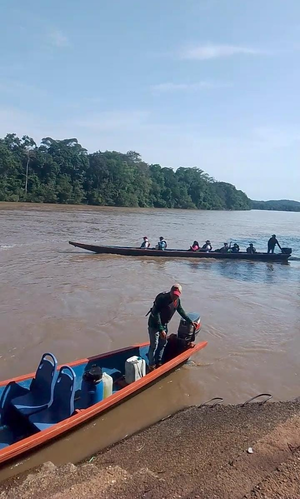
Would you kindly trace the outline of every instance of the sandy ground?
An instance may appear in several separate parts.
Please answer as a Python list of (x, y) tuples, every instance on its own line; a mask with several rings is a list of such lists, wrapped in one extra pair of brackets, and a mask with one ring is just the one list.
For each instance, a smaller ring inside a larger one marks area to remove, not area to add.
[(243, 406), (192, 407), (154, 425), (90, 459), (88, 463), (82, 463), (76, 466), (57, 468), (49, 463), (37, 471), (14, 479), (0, 486), (0, 499), (11, 499), (50, 498), (54, 499), (99, 498), (113, 499), (142, 498), (153, 499), (176, 498), (195, 498), (208, 499), (212, 498), (237, 499), (265, 498), (300, 499), (300, 413), (300, 402), (269, 403), (262, 405), (254, 403)]

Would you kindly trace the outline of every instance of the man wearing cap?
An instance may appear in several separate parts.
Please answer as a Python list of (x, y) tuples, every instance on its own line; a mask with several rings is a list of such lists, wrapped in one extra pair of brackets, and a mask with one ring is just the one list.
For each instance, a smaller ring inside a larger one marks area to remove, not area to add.
[(162, 363), (162, 359), (167, 340), (167, 325), (170, 321), (176, 311), (180, 314), (180, 316), (190, 323), (192, 322), (185, 312), (181, 305), (180, 298), (182, 291), (182, 286), (176, 282), (168, 293), (161, 293), (156, 296), (153, 306), (150, 312), (148, 323), (148, 329), (150, 340), (150, 344), (148, 356), (149, 358), (149, 370), (151, 371), (158, 367), (160, 367)]

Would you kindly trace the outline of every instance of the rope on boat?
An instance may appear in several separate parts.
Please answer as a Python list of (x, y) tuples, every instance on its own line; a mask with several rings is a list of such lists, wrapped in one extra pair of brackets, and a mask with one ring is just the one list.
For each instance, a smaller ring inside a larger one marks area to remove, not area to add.
[[(224, 400), (222, 397), (215, 397), (199, 405), (198, 408), (200, 408), (204, 406), (213, 407), (217, 405), (222, 404)], [(210, 403), (213, 402), (212, 404)]]
[(243, 407), (253, 401), (261, 397), (266, 397), (266, 399), (258, 403), (259, 405), (263, 405), (264, 404), (272, 398), (272, 395), (267, 393), (262, 393), (249, 399), (245, 402), (242, 404), (242, 408)]

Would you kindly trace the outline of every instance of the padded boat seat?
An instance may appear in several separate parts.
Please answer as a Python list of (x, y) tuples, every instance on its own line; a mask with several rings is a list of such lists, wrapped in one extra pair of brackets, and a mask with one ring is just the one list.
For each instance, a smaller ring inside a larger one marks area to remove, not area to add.
[(9, 423), (10, 419), (11, 407), (11, 400), (19, 396), (29, 393), (29, 389), (25, 388), (14, 381), (12, 381), (6, 385), (2, 393), (0, 401), (0, 413), (1, 425), (5, 425)]
[(18, 412), (24, 415), (29, 415), (44, 409), (48, 407), (52, 403), (57, 371), (57, 361), (53, 354), (49, 353), (45, 353), (42, 357), (34, 378), (30, 386), (29, 392), (24, 395), (12, 399), (11, 403)]
[(12, 400), (12, 404), (15, 409), (24, 415), (29, 415), (44, 409), (48, 407), (48, 399), (44, 396), (39, 397), (39, 394), (31, 393), (32, 392)]
[(3, 426), (1, 427), (0, 428), (0, 450), (11, 445), (14, 441), (14, 437), (13, 433), (8, 427), (4, 426)]
[(58, 374), (54, 389), (53, 402), (49, 407), (39, 412), (36, 412), (28, 417), (28, 420), (33, 427), (38, 430), (41, 431), (70, 417), (74, 412), (75, 383), (76, 379), (75, 371), (68, 366), (62, 366)]

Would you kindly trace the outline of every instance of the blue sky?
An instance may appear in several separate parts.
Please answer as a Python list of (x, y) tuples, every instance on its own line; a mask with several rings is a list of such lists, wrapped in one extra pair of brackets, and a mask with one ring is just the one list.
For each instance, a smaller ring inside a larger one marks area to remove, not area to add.
[(164, 166), (198, 166), (217, 179), (232, 182), (254, 199), (300, 198), (300, 0), (120, 0), (2, 0), (0, 42), (0, 137), (9, 132), (31, 135), (37, 142), (46, 135), (55, 138), (75, 137), (91, 152), (97, 150), (138, 151), (146, 162), (157, 162)]

